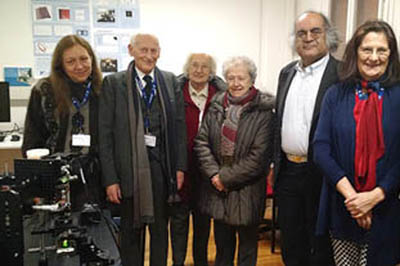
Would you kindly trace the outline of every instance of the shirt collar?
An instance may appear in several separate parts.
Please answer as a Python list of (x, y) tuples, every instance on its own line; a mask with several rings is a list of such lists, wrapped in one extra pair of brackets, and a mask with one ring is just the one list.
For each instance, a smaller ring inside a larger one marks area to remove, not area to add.
[(199, 91), (199, 92), (194, 89), (189, 80), (189, 89), (190, 95), (201, 96), (203, 96), (207, 98), (208, 96), (208, 82), (204, 87), (204, 88)]
[[(137, 74), (141, 81), (142, 79), (143, 81), (143, 79), (146, 74), (145, 74), (141, 71), (135, 66), (135, 69)], [(154, 69), (152, 69), (152, 71), (148, 74), (147, 75), (151, 76), (151, 77), (154, 82)]]
[(317, 61), (310, 65), (304, 68), (302, 66), (301, 60), (296, 64), (295, 69), (300, 73), (303, 75), (311, 75), (316, 71), (323, 69), (325, 69), (330, 57), (329, 53), (326, 54), (328, 55), (326, 55)]

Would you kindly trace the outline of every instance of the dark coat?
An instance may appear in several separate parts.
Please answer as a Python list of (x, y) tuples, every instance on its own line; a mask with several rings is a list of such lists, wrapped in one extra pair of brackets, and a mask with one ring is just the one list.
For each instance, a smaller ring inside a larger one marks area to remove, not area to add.
[[(22, 147), (23, 156), (26, 157), (26, 151), (35, 148), (48, 148), (51, 154), (58, 153), (64, 153), (66, 139), (69, 123), (71, 123), (70, 114), (56, 115), (54, 96), (50, 82), (48, 78), (43, 78), (36, 83), (32, 90), (26, 114), (24, 130), (24, 137)], [(101, 187), (100, 180), (101, 172), (98, 157), (98, 95), (92, 92), (89, 98), (89, 123), (90, 141), (89, 156), (80, 157), (80, 163), (84, 171), (89, 191), (89, 199), (81, 182), (71, 182), (71, 194), (72, 208), (78, 210), (83, 204), (89, 200), (103, 205), (105, 199), (104, 192)], [(70, 83), (73, 87), (77, 84)], [(73, 88), (70, 92), (73, 93)]]
[[(179, 193), (183, 201), (196, 204), (197, 198), (200, 191), (199, 186), (201, 186), (198, 164), (193, 152), (194, 140), (198, 132), (199, 126), (199, 120), (200, 110), (192, 100), (190, 96), (187, 77), (182, 73), (178, 78), (178, 87), (182, 89), (185, 107), (185, 113), (187, 133), (187, 147), (188, 165), (188, 169), (185, 173), (185, 177), (183, 185)], [(226, 83), (221, 78), (214, 76), (209, 82), (209, 86), (208, 97), (203, 114), (203, 118), (207, 111), (211, 101), (214, 95), (226, 90)]]
[[(131, 124), (136, 122), (130, 120), (128, 108), (127, 71), (123, 71), (104, 77), (103, 90), (99, 100), (99, 129), (100, 157), (102, 165), (104, 186), (108, 186), (114, 184), (120, 184), (123, 196), (128, 197), (133, 197), (133, 173), (134, 171), (132, 163), (132, 132), (130, 132)], [(162, 71), (157, 68), (155, 70), (155, 78), (157, 82), (157, 86), (162, 86), (162, 89), (169, 102), (164, 104), (172, 106), (170, 110), (164, 110), (162, 113), (169, 112), (168, 117), (174, 117), (172, 129), (165, 125), (166, 153), (167, 162), (174, 162), (167, 165), (168, 169), (167, 177), (168, 181), (173, 180), (167, 184), (175, 188), (169, 188), (169, 191), (175, 190), (176, 191), (176, 170), (186, 171), (186, 129), (184, 119), (184, 112), (182, 92), (178, 87), (175, 75), (169, 72)], [(136, 91), (136, 84), (132, 87)], [(139, 108), (135, 106), (136, 112)], [(166, 117), (163, 121), (167, 121)]]
[[(214, 98), (203, 122), (198, 135), (195, 139), (195, 145), (194, 150), (198, 158), (200, 168), (204, 178), (207, 182), (207, 188), (202, 192), (200, 200), (200, 210), (213, 218), (234, 226), (245, 225), (253, 225), (259, 223), (264, 214), (266, 183), (266, 175), (269, 164), (271, 162), (273, 149), (272, 145), (273, 135), (273, 115), (274, 97), (258, 92), (257, 96), (243, 109), (239, 122), (235, 147), (233, 164), (229, 166), (222, 166), (220, 152), (221, 130), (225, 115), (225, 110), (223, 106), (223, 93)], [(211, 185), (210, 178), (219, 173), (221, 181), (228, 192), (219, 192)]]
[[(56, 117), (55, 110), (55, 102), (50, 82), (47, 78), (43, 78), (36, 83), (32, 89), (26, 115), (24, 129), (24, 137), (22, 147), (22, 152), (25, 158), (27, 150), (35, 148), (48, 148), (51, 153), (64, 152), (68, 124), (70, 124), (69, 113), (64, 114)], [(91, 137), (90, 153), (97, 157), (98, 147), (98, 97), (95, 93), (91, 93), (89, 100), (89, 130)], [(54, 138), (55, 142), (50, 140)]]
[(361, 228), (346, 209), (343, 196), (336, 189), (336, 184), (345, 175), (354, 187), (354, 163), (356, 126), (353, 113), (355, 102), (355, 95), (354, 91), (355, 85), (341, 83), (333, 86), (327, 92), (322, 106), (321, 113), (314, 140), (314, 159), (324, 172), (324, 182), (321, 194), (320, 206), (317, 227), (317, 233), (323, 234), (330, 231), (333, 237), (358, 242), (368, 242), (368, 253), (367, 264), (372, 266), (393, 265), (400, 262), (400, 201), (398, 197), (400, 189), (400, 117), (398, 113), (400, 109), (400, 84), (386, 89), (383, 96), (382, 122), (385, 150), (384, 155), (378, 160), (376, 170), (376, 185), (382, 188), (385, 193), (385, 200), (374, 207), (372, 214), (372, 226), (368, 232)]
[[(274, 172), (275, 184), (279, 187), (279, 173), (282, 160), (285, 155), (281, 149), (281, 134), (283, 114), (284, 111), (286, 98), (292, 81), (296, 73), (295, 65), (299, 62), (295, 61), (289, 64), (281, 70), (279, 77), (277, 94), (276, 99), (276, 124), (274, 136)], [(319, 117), (320, 109), (323, 98), (328, 88), (339, 81), (338, 73), (337, 72), (338, 62), (334, 57), (330, 56), (328, 63), (322, 77), (317, 96), (313, 113), (309, 138), (308, 157), (310, 166), (316, 178), (320, 179), (322, 183), (322, 176), (312, 161), (313, 155), (312, 142)]]

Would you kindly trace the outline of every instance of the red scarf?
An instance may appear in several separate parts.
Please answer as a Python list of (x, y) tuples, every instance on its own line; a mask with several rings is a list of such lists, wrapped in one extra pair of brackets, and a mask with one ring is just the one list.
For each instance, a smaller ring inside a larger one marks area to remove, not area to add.
[[(354, 109), (354, 115), (356, 126), (355, 159), (355, 187), (358, 192), (369, 191), (376, 187), (376, 166), (377, 162), (383, 155), (385, 150), (382, 123), (382, 98), (378, 96), (378, 92), (370, 87), (367, 81), (362, 81), (361, 84), (363, 91), (367, 90), (368, 95), (362, 95), (360, 89), (356, 95), (356, 101)], [(360, 97), (365, 98), (367, 99), (360, 99)]]

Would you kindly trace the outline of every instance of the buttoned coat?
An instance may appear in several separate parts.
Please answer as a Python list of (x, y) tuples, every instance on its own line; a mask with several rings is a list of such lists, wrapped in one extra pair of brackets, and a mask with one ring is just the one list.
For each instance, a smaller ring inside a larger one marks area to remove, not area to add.
[[(102, 165), (103, 175), (103, 183), (106, 187), (113, 184), (120, 184), (123, 196), (128, 197), (133, 197), (133, 175), (134, 171), (132, 163), (132, 156), (143, 156), (143, 154), (135, 154), (132, 150), (132, 145), (133, 135), (131, 131), (131, 124), (136, 122), (130, 120), (128, 104), (130, 100), (128, 96), (128, 88), (127, 81), (128, 75), (136, 75), (136, 73), (131, 73), (124, 71), (104, 77), (103, 90), (100, 96), (99, 103), (99, 129), (100, 157)], [(169, 128), (165, 125), (166, 129), (164, 133), (167, 141), (166, 153), (168, 170), (166, 174), (170, 182), (167, 183), (175, 188), (169, 188), (169, 191), (176, 189), (176, 170), (186, 170), (186, 134), (185, 119), (182, 92), (177, 85), (176, 76), (172, 73), (159, 70), (156, 66), (155, 71), (155, 78), (157, 83), (165, 93), (171, 107), (170, 116), (174, 118), (174, 128)], [(136, 85), (133, 85), (134, 94), (137, 92)], [(139, 106), (134, 107), (135, 112), (139, 111)], [(171, 134), (174, 136), (172, 140), (170, 138)]]
[[(257, 96), (245, 107), (240, 115), (234, 152), (234, 159), (231, 166), (222, 165), (220, 152), (221, 140), (221, 130), (225, 117), (225, 109), (223, 105), (224, 94), (217, 95), (212, 102), (204, 119), (198, 135), (195, 139), (195, 145), (194, 150), (198, 159), (203, 178), (206, 182), (207, 186), (200, 196), (200, 210), (215, 219), (234, 226), (243, 226), (254, 225), (260, 222), (264, 214), (266, 183), (266, 173), (272, 158), (273, 122), (273, 115), (274, 97), (258, 92)], [(220, 178), (227, 191), (223, 192), (217, 191), (211, 183), (211, 178), (218, 173)]]

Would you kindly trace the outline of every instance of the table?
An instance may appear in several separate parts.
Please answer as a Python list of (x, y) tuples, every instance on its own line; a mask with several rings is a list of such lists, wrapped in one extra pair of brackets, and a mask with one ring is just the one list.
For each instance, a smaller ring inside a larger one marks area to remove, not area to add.
[(2, 142), (0, 142), (0, 174), (2, 174), (6, 172), (6, 171), (14, 173), (14, 159), (18, 158), (22, 158), (21, 148), (23, 139), (23, 136), (20, 134), (15, 134), (20, 136), (20, 140), (16, 141), (11, 141), (11, 134), (8, 134)]
[[(111, 234), (103, 218), (99, 224), (93, 224), (87, 227), (87, 232), (90, 237), (92, 237), (95, 243), (100, 249), (105, 250), (114, 261), (114, 266), (121, 265), (119, 253)], [(37, 213), (32, 216), (24, 220), (24, 246), (25, 244), (24, 263), (25, 266), (34, 266), (39, 265), (40, 254), (37, 252), (33, 253), (27, 251), (31, 248), (36, 248), (40, 246), (40, 240), (42, 236), (38, 235), (32, 235), (31, 232), (34, 227), (41, 223), (42, 217)], [(71, 266), (80, 265), (79, 255), (68, 256), (64, 255), (62, 256), (56, 255), (55, 251), (50, 250), (46, 252), (48, 259), (48, 266)], [(55, 238), (49, 234), (43, 235), (45, 246), (52, 246), (55, 242)], [(105, 215), (110, 218), (110, 212), (106, 210)], [(79, 216), (79, 212), (72, 215), (75, 217)]]

